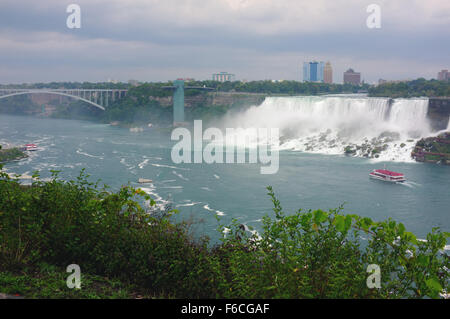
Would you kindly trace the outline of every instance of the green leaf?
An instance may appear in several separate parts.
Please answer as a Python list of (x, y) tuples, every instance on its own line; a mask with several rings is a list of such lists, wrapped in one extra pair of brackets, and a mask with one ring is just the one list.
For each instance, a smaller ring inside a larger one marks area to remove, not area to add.
[(409, 232), (405, 232), (404, 235), (405, 233), (405, 238), (410, 242), (414, 244), (417, 244), (417, 239), (415, 235), (413, 233)]
[(345, 223), (344, 216), (340, 215), (336, 215), (334, 220), (333, 223), (338, 231), (342, 233), (345, 229)]
[(318, 224), (323, 222), (327, 220), (328, 214), (321, 210), (317, 210), (313, 212), (314, 216), (314, 222)]
[(352, 217), (348, 215), (345, 218), (345, 228), (346, 230), (350, 229), (352, 222)]
[(428, 256), (423, 255), (419, 255), (417, 258), (417, 262), (420, 263), (418, 264), (425, 267), (428, 266), (429, 262), (429, 260)]
[(405, 226), (401, 223), (399, 224), (398, 225), (398, 233), (400, 236), (404, 234), (405, 230)]
[(443, 288), (442, 287), (439, 282), (436, 278), (430, 278), (425, 281), (425, 282), (428, 288), (436, 292), (441, 292)]

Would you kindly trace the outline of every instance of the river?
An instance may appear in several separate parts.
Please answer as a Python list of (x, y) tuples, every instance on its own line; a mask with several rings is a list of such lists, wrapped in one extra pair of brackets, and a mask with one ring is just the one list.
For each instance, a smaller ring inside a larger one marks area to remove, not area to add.
[[(161, 205), (170, 204), (179, 210), (181, 218), (188, 219), (192, 217), (200, 222), (194, 225), (195, 232), (217, 238), (217, 215), (226, 225), (233, 217), (246, 225), (260, 229), (262, 216), (272, 213), (271, 201), (267, 195), (266, 186), (272, 185), (286, 212), (293, 212), (299, 208), (310, 209), (331, 209), (344, 204), (344, 211), (381, 220), (390, 217), (405, 224), (406, 228), (422, 239), (434, 227), (439, 227), (444, 231), (450, 231), (450, 167), (404, 161), (402, 153), (399, 160), (389, 161), (347, 156), (333, 152), (306, 152), (298, 146), (301, 138), (289, 140), (290, 147), (281, 148), (278, 173), (271, 175), (261, 175), (259, 164), (174, 164), (171, 158), (171, 149), (175, 142), (170, 140), (170, 131), (150, 128), (140, 132), (132, 132), (128, 129), (90, 122), (5, 115), (0, 116), (0, 144), (8, 143), (18, 145), (33, 143), (38, 144), (39, 150), (31, 153), (29, 158), (16, 162), (9, 163), (4, 167), (10, 172), (31, 175), (32, 171), (39, 170), (43, 178), (50, 177), (50, 170), (61, 170), (60, 176), (65, 179), (74, 179), (84, 167), (93, 181), (100, 180), (114, 189), (128, 183), (146, 191)], [(407, 182), (402, 184), (390, 184), (369, 179), (369, 172), (376, 168), (381, 168), (386, 164), (386, 168), (406, 174)], [(153, 179), (153, 184), (137, 184), (139, 178)], [(333, 126), (340, 125), (334, 121)]]

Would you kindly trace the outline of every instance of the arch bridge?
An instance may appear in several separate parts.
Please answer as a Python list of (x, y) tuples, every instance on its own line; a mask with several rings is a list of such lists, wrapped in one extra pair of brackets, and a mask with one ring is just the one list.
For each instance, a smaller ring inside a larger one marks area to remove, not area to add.
[(0, 89), (0, 99), (21, 95), (30, 94), (52, 94), (62, 96), (66, 96), (78, 100), (83, 101), (100, 109), (104, 111), (109, 105), (109, 103), (119, 99), (123, 97), (127, 94), (128, 90), (124, 89), (44, 89)]

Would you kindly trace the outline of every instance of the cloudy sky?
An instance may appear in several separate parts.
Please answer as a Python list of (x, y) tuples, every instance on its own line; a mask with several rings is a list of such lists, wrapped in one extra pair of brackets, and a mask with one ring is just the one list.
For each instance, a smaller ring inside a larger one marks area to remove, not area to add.
[[(105, 81), (109, 79), (124, 81), (135, 79), (142, 81), (164, 81), (182, 77), (192, 77), (199, 80), (210, 79), (212, 73), (223, 71), (234, 73), (239, 80), (277, 79), (302, 80), (301, 65), (303, 61), (316, 60), (330, 61), (334, 70), (334, 82), (342, 82), (342, 74), (349, 66), (361, 73), (365, 82), (375, 82), (380, 78), (391, 80), (397, 79), (434, 78), (442, 68), (450, 69), (450, 0), (209, 0), (0, 0), (0, 83), (46, 82), (55, 81)], [(81, 7), (81, 29), (69, 29), (65, 23), (69, 15), (65, 10), (73, 2)], [(365, 23), (368, 17), (367, 6), (373, 3), (381, 7), (381, 29), (369, 29)]]

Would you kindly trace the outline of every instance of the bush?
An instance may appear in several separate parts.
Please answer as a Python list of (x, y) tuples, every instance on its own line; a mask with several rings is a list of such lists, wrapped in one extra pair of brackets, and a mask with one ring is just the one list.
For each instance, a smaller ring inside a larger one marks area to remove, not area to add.
[(203, 261), (208, 253), (204, 241), (194, 241), (189, 234), (186, 223), (173, 224), (169, 220), (173, 210), (160, 217), (153, 217), (146, 212), (137, 201), (137, 197), (143, 197), (153, 205), (153, 201), (141, 191), (130, 187), (123, 187), (116, 193), (110, 193), (87, 181), (87, 176), (83, 171), (77, 181), (65, 182), (57, 180), (55, 173), (51, 182), (34, 181), (31, 187), (25, 187), (4, 175), (0, 182), (0, 268), (16, 271), (27, 266), (43, 261), (63, 267), (73, 263), (79, 264), (85, 272), (115, 277), (130, 282), (138, 284), (157, 293), (163, 292), (173, 296), (205, 297), (203, 292), (207, 287), (207, 277), (202, 270), (205, 264)]
[[(425, 241), (420, 241), (401, 224), (391, 220), (377, 222), (355, 215), (343, 215), (342, 207), (327, 212), (320, 210), (298, 211), (290, 215), (285, 214), (272, 189), (268, 189), (274, 205), (274, 218), (264, 217), (261, 235), (249, 232), (235, 220), (230, 226), (220, 225), (218, 229), (222, 234), (221, 243), (211, 248), (206, 238), (194, 239), (186, 222), (176, 223), (171, 220), (174, 210), (168, 210), (158, 214), (151, 214), (155, 202), (141, 190), (126, 186), (114, 193), (87, 181), (88, 177), (83, 170), (77, 180), (68, 182), (58, 180), (56, 171), (50, 182), (41, 182), (36, 174), (32, 186), (24, 186), (0, 171), (0, 270), (10, 278), (11, 272), (19, 274), (29, 268), (37, 269), (44, 263), (63, 269), (70, 264), (79, 264), (83, 273), (110, 278), (150, 291), (150, 295), (184, 298), (420, 298), (428, 297), (438, 298), (440, 293), (449, 291), (449, 258), (441, 252), (450, 234), (433, 229)], [(366, 269), (374, 263), (381, 268), (381, 288), (369, 289), (366, 283), (369, 274)], [(149, 209), (144, 209), (141, 204), (142, 200), (149, 202)]]
[[(216, 249), (215, 262), (216, 275), (220, 279), (218, 284), (223, 297), (230, 298), (416, 298), (429, 297), (438, 298), (441, 291), (449, 291), (449, 256), (440, 254), (450, 233), (442, 233), (436, 228), (427, 237), (426, 241), (418, 241), (413, 234), (406, 231), (404, 225), (390, 220), (377, 223), (368, 218), (364, 218), (354, 215), (342, 215), (341, 208), (327, 212), (320, 210), (304, 212), (300, 210), (289, 216), (285, 214), (271, 187), (267, 188), (274, 204), (275, 219), (264, 217), (261, 237), (255, 233), (251, 236), (235, 221), (230, 230), (222, 239), (223, 244)], [(367, 266), (377, 264), (381, 270), (381, 289), (369, 289), (366, 283), (368, 275)], [(363, 236), (368, 237), (367, 242), (361, 242)]]

